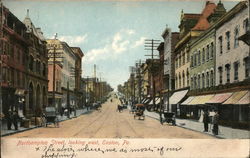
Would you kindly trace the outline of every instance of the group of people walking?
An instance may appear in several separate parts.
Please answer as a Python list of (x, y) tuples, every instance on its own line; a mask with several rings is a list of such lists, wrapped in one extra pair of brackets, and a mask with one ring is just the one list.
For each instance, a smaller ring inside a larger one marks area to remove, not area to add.
[[(214, 135), (218, 135), (219, 127), (218, 129), (219, 115), (217, 110), (215, 110), (209, 111), (208, 109), (204, 109), (201, 114), (199, 121), (202, 122), (203, 122), (204, 126), (204, 132), (209, 132), (209, 123), (210, 125), (211, 123), (210, 130), (211, 128)], [(213, 124), (213, 127), (211, 127), (212, 126)]]

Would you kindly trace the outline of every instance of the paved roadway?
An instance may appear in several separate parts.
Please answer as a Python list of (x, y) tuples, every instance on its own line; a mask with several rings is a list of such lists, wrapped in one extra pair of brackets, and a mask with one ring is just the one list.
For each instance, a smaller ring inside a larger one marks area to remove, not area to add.
[(66, 138), (70, 137), (81, 138), (186, 138), (209, 139), (213, 139), (214, 137), (208, 135), (174, 126), (166, 124), (162, 125), (157, 120), (147, 117), (143, 120), (134, 119), (133, 114), (130, 114), (127, 109), (120, 113), (116, 111), (117, 105), (120, 103), (119, 100), (113, 97), (113, 102), (108, 101), (102, 105), (102, 109), (101, 112), (97, 111), (93, 111), (87, 114), (85, 114), (67, 121), (60, 122), (60, 126), (61, 127), (57, 128), (52, 125), (50, 125), (47, 127), (38, 128), (31, 130), (15, 134), (3, 138), (40, 138), (45, 137), (52, 138), (50, 137), (56, 138), (61, 137)]

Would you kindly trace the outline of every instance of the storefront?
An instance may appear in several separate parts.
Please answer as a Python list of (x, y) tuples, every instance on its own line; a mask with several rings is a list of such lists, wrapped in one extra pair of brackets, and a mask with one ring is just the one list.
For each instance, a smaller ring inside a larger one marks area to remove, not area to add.
[[(173, 93), (171, 97), (169, 99), (169, 103), (168, 105), (168, 100), (165, 100), (164, 105), (166, 107), (165, 109), (166, 111), (175, 112), (178, 116), (180, 113), (180, 104), (179, 104), (184, 98), (185, 100), (186, 95), (188, 92), (188, 90), (181, 90), (183, 91), (178, 91)], [(169, 108), (168, 106), (169, 104)]]

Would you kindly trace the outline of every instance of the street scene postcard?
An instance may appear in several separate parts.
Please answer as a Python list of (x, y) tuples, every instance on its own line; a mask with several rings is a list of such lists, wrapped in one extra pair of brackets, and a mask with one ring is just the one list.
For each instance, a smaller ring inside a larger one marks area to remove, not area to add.
[(250, 6), (249, 0), (117, 0), (0, 0), (0, 90), (1, 158), (146, 158), (250, 158)]

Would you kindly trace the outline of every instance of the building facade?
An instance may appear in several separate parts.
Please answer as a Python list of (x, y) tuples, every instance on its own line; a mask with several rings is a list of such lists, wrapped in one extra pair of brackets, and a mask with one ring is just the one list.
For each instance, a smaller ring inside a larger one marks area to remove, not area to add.
[(75, 79), (75, 85), (76, 101), (76, 107), (79, 108), (83, 106), (80, 101), (83, 96), (83, 89), (81, 89), (81, 82), (82, 66), (82, 59), (84, 55), (82, 51), (79, 47), (71, 47), (71, 48), (75, 54), (76, 58), (75, 65), (74, 73)]
[(26, 112), (33, 116), (41, 116), (43, 110), (48, 104), (47, 105), (48, 91), (48, 61), (47, 56), (46, 41), (40, 28), (36, 28), (29, 17), (29, 10), (27, 10), (27, 14), (23, 22), (25, 25), (27, 29), (26, 34), (27, 32), (27, 37), (29, 40), (31, 44), (28, 49), (28, 57), (27, 78), (27, 84), (29, 92), (28, 95), (27, 110)]
[(4, 20), (2, 25), (0, 41), (1, 43), (1, 52), (0, 56), (1, 62), (1, 93), (2, 111), (5, 116), (7, 116), (9, 110), (14, 111), (18, 111), (20, 116), (26, 115), (26, 111), (25, 107), (27, 102), (27, 95), (28, 91), (27, 82), (28, 78), (26, 70), (27, 65), (28, 47), (31, 45), (27, 37), (26, 30), (27, 30), (25, 26), (15, 15), (11, 13), (11, 11), (3, 6), (1, 11), (1, 15)]
[(76, 57), (74, 52), (68, 44), (59, 40), (55, 39), (48, 39), (47, 42), (47, 46), (49, 53), (53, 55), (49, 56), (49, 62), (53, 62), (53, 56), (54, 52), (56, 54), (55, 61), (61, 64), (62, 65), (61, 76), (61, 82), (62, 96), (61, 105), (55, 105), (59, 110), (61, 106), (63, 108), (70, 107), (76, 107), (76, 102), (75, 83), (75, 72), (74, 74), (75, 69)]
[(248, 19), (248, 10), (246, 2), (240, 2), (224, 16), (221, 20), (221, 25), (216, 30), (216, 85), (223, 85), (231, 83), (242, 82), (250, 77), (250, 71), (249, 46), (243, 42), (238, 40), (239, 36), (240, 36), (246, 33), (249, 24)]

